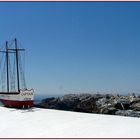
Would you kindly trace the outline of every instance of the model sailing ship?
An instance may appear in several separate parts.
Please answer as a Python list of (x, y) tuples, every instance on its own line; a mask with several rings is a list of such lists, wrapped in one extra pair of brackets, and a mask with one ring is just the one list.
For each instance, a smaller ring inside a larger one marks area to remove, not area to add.
[[(21, 57), (20, 52), (25, 51), (25, 49), (22, 49), (18, 47), (17, 39), (15, 38), (14, 40), (10, 41), (6, 41), (5, 46), (4, 44), (4, 49), (1, 49), (0, 51), (3, 55), (2, 60), (1, 58), (0, 65), (2, 70), (1, 81), (0, 102), (1, 101), (5, 107), (22, 108), (28, 108), (33, 107), (33, 89), (29, 90), (30, 89), (27, 89), (24, 76), (22, 63), (21, 60), (22, 60)], [(4, 62), (2, 62), (4, 56)], [(10, 64), (12, 63), (13, 65)]]

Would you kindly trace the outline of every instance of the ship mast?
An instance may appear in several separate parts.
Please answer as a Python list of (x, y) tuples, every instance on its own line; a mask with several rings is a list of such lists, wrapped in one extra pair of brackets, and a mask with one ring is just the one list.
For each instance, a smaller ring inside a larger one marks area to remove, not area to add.
[(19, 68), (18, 55), (18, 50), (17, 43), (17, 39), (15, 37), (15, 49), (16, 57), (16, 61), (17, 75), (17, 81), (18, 93), (20, 91), (20, 87), (19, 78)]
[(19, 67), (19, 51), (25, 51), (25, 49), (22, 49), (18, 48), (17, 44), (17, 40), (15, 37), (14, 41), (15, 47), (13, 48), (8, 48), (8, 41), (6, 41), (6, 50), (2, 51), (0, 49), (0, 52), (2, 52), (6, 54), (6, 65), (7, 77), (6, 75), (7, 79), (7, 92), (10, 92), (9, 85), (9, 67), (10, 69), (9, 64), (9, 53), (15, 53), (16, 61), (16, 69), (17, 77), (16, 75), (17, 79), (17, 88), (19, 93), (20, 91), (20, 82)]
[(7, 92), (9, 92), (9, 62), (8, 49), (8, 41), (6, 41), (6, 59), (7, 71)]

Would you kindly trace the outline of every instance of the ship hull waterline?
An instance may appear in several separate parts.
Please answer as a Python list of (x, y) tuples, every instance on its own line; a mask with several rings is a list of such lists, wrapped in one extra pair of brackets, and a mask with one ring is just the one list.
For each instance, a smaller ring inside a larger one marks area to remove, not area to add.
[(0, 99), (0, 100), (4, 106), (4, 107), (17, 108), (29, 108), (34, 106), (33, 101), (34, 100), (30, 101), (16, 101), (12, 100), (14, 101), (10, 100)]
[(34, 106), (33, 94), (33, 90), (20, 90), (20, 92), (6, 93), (4, 93), (0, 92), (0, 101), (3, 105), (3, 106), (7, 107), (16, 108), (29, 108)]

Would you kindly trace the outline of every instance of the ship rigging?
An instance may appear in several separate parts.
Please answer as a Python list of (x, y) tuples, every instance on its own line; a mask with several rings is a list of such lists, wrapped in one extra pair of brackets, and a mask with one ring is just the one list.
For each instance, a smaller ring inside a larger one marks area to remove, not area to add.
[(0, 100), (6, 107), (25, 108), (29, 108), (33, 106), (33, 89), (27, 89), (25, 79), (22, 60), (24, 60), (23, 59), (20, 52), (23, 52), (25, 55), (25, 49), (19, 48), (17, 39), (15, 38), (14, 40), (10, 41), (6, 41), (5, 46), (0, 49), (0, 51), (2, 54), (0, 65), (1, 75), (1, 87), (0, 96)]

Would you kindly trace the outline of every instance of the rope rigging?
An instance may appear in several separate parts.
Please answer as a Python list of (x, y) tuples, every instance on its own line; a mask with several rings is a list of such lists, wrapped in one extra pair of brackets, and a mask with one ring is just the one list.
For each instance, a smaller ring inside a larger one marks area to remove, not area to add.
[[(7, 72), (9, 76), (9, 90), (10, 88), (9, 92), (16, 92), (18, 87), (18, 82), (17, 84), (16, 79), (20, 78), (19, 79), (20, 89), (27, 89), (25, 79), (24, 73), (25, 65), (25, 51), (21, 56), (20, 51), (24, 50), (23, 49), (19, 49), (19, 46), (15, 46), (15, 41), (17, 40), (10, 40), (12, 41), (8, 41), (8, 47), (7, 51), (3, 45), (0, 49), (1, 52), (5, 52), (4, 53), (0, 53), (1, 57), (0, 62), (0, 74), (1, 72), (0, 79), (0, 84), (3, 92), (7, 91), (6, 90), (6, 69), (7, 71), (6, 64), (8, 68), (8, 72)], [(4, 55), (6, 56), (6, 51), (8, 52), (8, 56), (7, 58), (5, 57), (4, 61), (3, 62)], [(19, 67), (18, 72), (17, 70), (16, 71), (16, 66)], [(18, 57), (18, 61), (16, 61), (16, 54)], [(7, 62), (6, 60), (8, 58)], [(17, 71), (18, 73), (17, 75)]]
[(7, 91), (6, 90), (6, 85), (5, 87), (6, 83), (6, 56), (5, 58), (3, 68), (1, 75), (2, 89), (3, 92)]
[(23, 70), (22, 65), (21, 55), (19, 53), (19, 62), (20, 76), (21, 86), (23, 89), (27, 89), (26, 85), (25, 78)]

